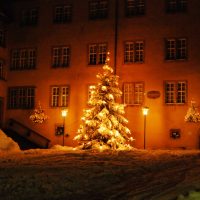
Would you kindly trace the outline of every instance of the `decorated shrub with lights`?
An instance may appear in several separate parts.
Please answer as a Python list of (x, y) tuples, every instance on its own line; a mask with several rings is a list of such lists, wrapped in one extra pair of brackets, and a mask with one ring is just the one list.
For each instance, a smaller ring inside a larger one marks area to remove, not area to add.
[(113, 74), (113, 69), (109, 65), (109, 53), (108, 53), (105, 65), (103, 67), (103, 73), (97, 74), (97, 78), (100, 82), (95, 86), (90, 86), (91, 94), (90, 98), (88, 102), (89, 108), (84, 110), (84, 113), (82, 119), (82, 124), (81, 124), (77, 135), (74, 139), (78, 141), (82, 149), (96, 149), (103, 150), (107, 149), (118, 150), (128, 150), (132, 148), (128, 142), (134, 140), (131, 136), (130, 138), (131, 132), (126, 126), (128, 120), (123, 116), (125, 113), (125, 105), (116, 102), (117, 98), (121, 97), (122, 93), (118, 85), (118, 81), (119, 77)]

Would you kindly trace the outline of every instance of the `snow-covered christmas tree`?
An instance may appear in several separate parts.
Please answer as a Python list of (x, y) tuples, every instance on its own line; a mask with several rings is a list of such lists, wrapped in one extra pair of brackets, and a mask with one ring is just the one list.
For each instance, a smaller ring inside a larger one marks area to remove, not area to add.
[(106, 61), (103, 67), (103, 73), (97, 74), (97, 79), (99, 79), (99, 83), (95, 86), (90, 86), (91, 94), (90, 98), (88, 102), (90, 108), (84, 110), (84, 114), (82, 118), (82, 124), (81, 124), (77, 135), (74, 139), (78, 141), (82, 149), (96, 149), (103, 150), (107, 149), (116, 150), (128, 150), (132, 148), (130, 144), (126, 144), (134, 138), (130, 137), (131, 133), (130, 130), (125, 126), (129, 121), (123, 116), (125, 113), (124, 109), (125, 105), (116, 102), (117, 98), (121, 97), (122, 93), (118, 85), (118, 81), (119, 77), (113, 74), (113, 69), (109, 65), (110, 58), (109, 57), (109, 52), (107, 55)]
[(188, 122), (196, 122), (194, 123), (200, 122), (200, 113), (198, 111), (197, 106), (196, 106), (194, 101), (191, 101), (191, 105), (188, 109), (187, 113), (185, 117), (185, 121)]

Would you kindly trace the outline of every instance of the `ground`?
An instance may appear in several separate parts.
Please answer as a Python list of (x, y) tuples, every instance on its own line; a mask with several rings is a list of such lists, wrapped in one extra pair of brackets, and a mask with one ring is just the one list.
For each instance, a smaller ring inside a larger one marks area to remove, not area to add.
[(43, 150), (32, 150), (16, 152), (0, 151), (0, 200), (23, 200), (27, 199), (36, 200), (109, 200), (113, 199), (126, 200), (178, 200), (185, 199), (200, 200), (200, 191), (200, 151), (196, 150), (185, 150), (181, 151), (177, 150), (137, 150), (122, 152), (107, 152), (75, 151), (70, 148), (63, 148), (58, 146), (53, 149)]

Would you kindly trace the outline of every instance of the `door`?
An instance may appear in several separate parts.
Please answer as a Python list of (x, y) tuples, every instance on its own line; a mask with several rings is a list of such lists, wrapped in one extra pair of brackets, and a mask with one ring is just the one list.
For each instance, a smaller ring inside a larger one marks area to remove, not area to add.
[(3, 99), (4, 98), (0, 97), (0, 128), (2, 128), (3, 124)]

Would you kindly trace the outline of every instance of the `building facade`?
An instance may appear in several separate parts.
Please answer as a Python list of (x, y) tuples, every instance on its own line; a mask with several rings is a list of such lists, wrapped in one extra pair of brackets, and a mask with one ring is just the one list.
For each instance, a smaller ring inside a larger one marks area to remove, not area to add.
[[(200, 103), (199, 83), (200, 79), (200, 58), (199, 54), (200, 46), (200, 25), (199, 18), (200, 0), (153, 0), (149, 1), (144, 0), (17, 0), (10, 4), (12, 10), (13, 18), (12, 22), (8, 25), (6, 33), (6, 49), (0, 46), (0, 55), (7, 70), (6, 82), (0, 79), (0, 101), (5, 102), (1, 108), (1, 116), (2, 126), (6, 126), (8, 120), (12, 118), (50, 139), (52, 144), (62, 144), (63, 137), (59, 135), (58, 129), (65, 123), (65, 132), (67, 136), (65, 140), (65, 145), (75, 146), (73, 139), (81, 122), (81, 117), (83, 113), (83, 109), (87, 107), (87, 102), (89, 94), (89, 86), (97, 83), (96, 74), (102, 70), (108, 49), (111, 55), (111, 64), (120, 78), (120, 85), (123, 95), (120, 101), (126, 104), (126, 116), (129, 120), (128, 126), (135, 140), (132, 145), (138, 148), (144, 148), (144, 135), (147, 148), (153, 149), (162, 148), (199, 148), (200, 139), (200, 128), (199, 123), (185, 122), (184, 118), (192, 101), (198, 107)], [(33, 123), (30, 119), (30, 115), (39, 104), (49, 118), (42, 124)], [(145, 123), (142, 111), (143, 106), (149, 106), (149, 111)], [(64, 108), (68, 108), (68, 114), (64, 122), (60, 112)]]

